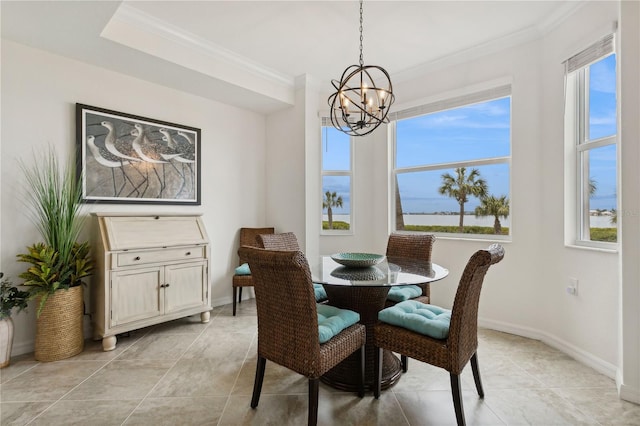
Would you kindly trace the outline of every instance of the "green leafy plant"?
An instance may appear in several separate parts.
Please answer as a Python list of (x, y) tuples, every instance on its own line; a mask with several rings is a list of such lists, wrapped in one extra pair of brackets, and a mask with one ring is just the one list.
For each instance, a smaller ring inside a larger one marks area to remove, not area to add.
[(0, 298), (0, 319), (9, 318), (13, 309), (16, 308), (18, 313), (19, 312), (27, 308), (30, 294), (26, 291), (23, 291), (12, 285), (12, 283), (7, 279), (2, 279), (4, 275), (1, 271), (0, 274)]
[(25, 280), (24, 285), (29, 287), (30, 298), (41, 297), (37, 314), (39, 315), (48, 297), (58, 290), (80, 285), (82, 279), (91, 273), (93, 266), (89, 251), (89, 243), (77, 243), (85, 218), (79, 214), (82, 203), (82, 193), (81, 180), (76, 174), (75, 167), (60, 167), (55, 151), (51, 148), (29, 166), (21, 164), (28, 187), (28, 203), (31, 208), (32, 218), (44, 241), (27, 247), (28, 253), (17, 255), (19, 261), (33, 264), (19, 277)]

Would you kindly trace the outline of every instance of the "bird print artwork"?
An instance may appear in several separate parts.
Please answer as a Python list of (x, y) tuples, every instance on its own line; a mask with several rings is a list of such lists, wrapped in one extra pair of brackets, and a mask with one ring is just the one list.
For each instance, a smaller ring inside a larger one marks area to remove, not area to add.
[(95, 200), (109, 202), (128, 201), (184, 203), (189, 204), (199, 203), (197, 150), (193, 140), (199, 140), (199, 130), (124, 114), (77, 104), (78, 113), (82, 122), (78, 129), (82, 139), (83, 193), (86, 200)]
[[(95, 139), (95, 135), (88, 135), (86, 139), (86, 144), (93, 157), (97, 163), (110, 171), (111, 175), (112, 186), (113, 192), (112, 196), (115, 197), (119, 196), (127, 184), (127, 182), (132, 183), (123, 168), (126, 165), (130, 162), (112, 154), (105, 148), (97, 145)], [(116, 170), (117, 168), (122, 175), (122, 179), (116, 179)], [(117, 190), (117, 181), (120, 181), (120, 186)]]

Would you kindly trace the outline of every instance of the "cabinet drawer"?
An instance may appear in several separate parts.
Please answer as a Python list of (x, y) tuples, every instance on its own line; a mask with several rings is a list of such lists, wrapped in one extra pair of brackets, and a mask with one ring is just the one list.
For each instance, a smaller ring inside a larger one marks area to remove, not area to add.
[(129, 266), (136, 265), (177, 260), (187, 260), (204, 258), (204, 247), (185, 247), (183, 248), (171, 248), (148, 251), (136, 251), (117, 253), (115, 256), (115, 267)]

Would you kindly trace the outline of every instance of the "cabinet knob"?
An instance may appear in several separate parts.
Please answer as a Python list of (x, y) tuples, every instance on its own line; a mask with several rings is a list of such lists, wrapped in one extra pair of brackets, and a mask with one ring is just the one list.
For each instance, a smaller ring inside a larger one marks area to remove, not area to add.
[(164, 285), (166, 286), (164, 287), (168, 287), (171, 285), (168, 283)]
[(134, 259), (134, 261), (139, 261), (140, 260), (140, 256), (136, 256)]
[(186, 252), (187, 257), (188, 256), (191, 255), (191, 254), (190, 250), (189, 252)]

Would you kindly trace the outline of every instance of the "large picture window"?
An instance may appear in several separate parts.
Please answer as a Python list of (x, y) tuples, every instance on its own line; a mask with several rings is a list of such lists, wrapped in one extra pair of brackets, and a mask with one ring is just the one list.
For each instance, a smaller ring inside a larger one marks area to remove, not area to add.
[(510, 166), (511, 144), (511, 105), (510, 86), (502, 86), (493, 89), (431, 104), (394, 114), (395, 140), (395, 230), (400, 231), (417, 231), (450, 234), (479, 234), (510, 235)]
[[(568, 131), (567, 145), (571, 146), (575, 168), (574, 178), (575, 192), (575, 242), (579, 245), (596, 246), (609, 246), (617, 241), (617, 118), (616, 91), (616, 56), (614, 51), (613, 36), (610, 35), (566, 61), (567, 79), (566, 103), (567, 109), (565, 121)], [(567, 169), (573, 170), (571, 163)]]
[(323, 122), (322, 131), (322, 221), (321, 228), (323, 233), (349, 233), (353, 231), (352, 218), (352, 145), (350, 136), (337, 130), (329, 123)]

